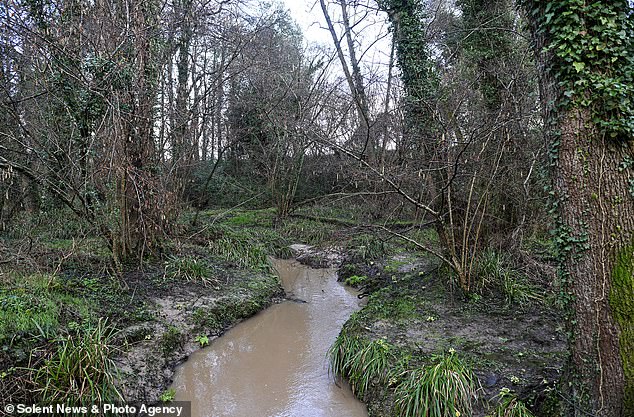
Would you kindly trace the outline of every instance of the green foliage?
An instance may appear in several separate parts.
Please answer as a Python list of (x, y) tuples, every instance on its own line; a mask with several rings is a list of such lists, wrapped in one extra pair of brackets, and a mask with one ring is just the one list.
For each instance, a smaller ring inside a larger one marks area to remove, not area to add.
[(99, 320), (96, 326), (76, 335), (70, 335), (60, 339), (57, 343), (57, 348), (51, 357), (45, 361), (44, 365), (35, 371), (35, 381), (43, 403), (65, 403), (71, 405), (81, 404), (86, 405), (99, 402), (123, 400), (115, 385), (116, 375), (116, 367), (112, 358), (117, 350), (114, 343), (116, 333), (112, 327), (107, 325), (106, 320)]
[(202, 283), (206, 285), (212, 283), (218, 283), (215, 279), (211, 277), (211, 272), (205, 261), (191, 256), (187, 256), (183, 257), (169, 257), (167, 261), (164, 262), (165, 276), (174, 279), (183, 279), (187, 281), (198, 282)]
[(393, 289), (387, 287), (379, 290), (373, 293), (369, 296), (368, 304), (364, 310), (364, 314), (370, 314), (378, 320), (393, 320), (397, 322), (420, 317), (417, 308), (422, 302), (417, 296), (409, 294), (406, 291)]
[(477, 259), (474, 272), (478, 275), (477, 288), (481, 293), (487, 288), (495, 288), (501, 292), (507, 305), (516, 304), (521, 305), (533, 301), (539, 301), (543, 300), (543, 296), (536, 287), (530, 284), (526, 276), (511, 266), (508, 258), (499, 252), (492, 250), (486, 250)]
[(95, 234), (94, 227), (85, 220), (80, 218), (69, 209), (65, 208), (52, 208), (38, 213), (21, 213), (12, 220), (11, 227), (6, 231), (2, 233), (11, 238), (17, 239), (36, 236), (43, 241), (68, 240)]
[(335, 226), (329, 223), (310, 219), (296, 218), (286, 220), (281, 228), (280, 233), (295, 242), (299, 242), (316, 245), (321, 244), (330, 239), (336, 229)]
[(516, 395), (512, 394), (508, 388), (502, 388), (499, 394), (497, 395), (498, 403), (492, 414), (491, 414), (486, 417), (534, 417), (532, 413), (528, 409), (523, 402), (518, 399)]
[(539, 31), (547, 37), (546, 51), (556, 58), (550, 71), (554, 75), (562, 93), (559, 104), (565, 108), (576, 107), (587, 108), (592, 112), (593, 122), (602, 130), (613, 137), (619, 136), (628, 141), (634, 133), (634, 49), (634, 22), (631, 17), (631, 10), (626, 1), (608, 2), (586, 2), (579, 0), (564, 0), (562, 1), (534, 2), (525, 1), (534, 18), (538, 20)]
[(0, 289), (0, 343), (7, 342), (19, 334), (25, 334), (47, 338), (55, 336), (58, 332), (61, 325), (69, 314), (88, 320), (92, 316), (85, 300), (69, 294), (64, 289), (56, 276), (43, 274), (22, 275), (16, 274), (5, 285), (7, 287)]
[(264, 271), (270, 271), (271, 267), (268, 257), (268, 253), (265, 246), (257, 238), (257, 233), (253, 233), (246, 230), (237, 230), (225, 227), (219, 230), (221, 235), (209, 243), (209, 248), (212, 253), (219, 256), (225, 260), (236, 264), (241, 267)]
[(391, 365), (395, 362), (395, 348), (384, 339), (369, 341), (354, 336), (350, 336), (343, 330), (329, 350), (330, 369), (334, 374), (348, 378), (353, 391), (358, 397), (362, 397), (371, 384), (386, 384), (389, 379)]
[(175, 399), (176, 393), (175, 389), (173, 388), (169, 388), (160, 395), (159, 400), (164, 403), (168, 403), (173, 401)]
[(350, 248), (353, 256), (362, 260), (374, 260), (383, 257), (387, 252), (387, 250), (384, 241), (374, 234), (361, 234), (356, 236), (347, 243), (348, 248)]
[[(425, 103), (429, 103), (434, 94), (438, 89), (438, 77), (434, 70), (434, 66), (430, 56), (426, 34), (424, 2), (417, 0), (402, 1), (398, 0), (380, 0), (379, 4), (380, 8), (387, 12), (389, 16), (396, 43), (396, 53), (406, 94), (406, 99), (410, 116), (408, 120), (417, 126), (411, 126), (420, 129), (433, 124), (433, 118), (425, 108)], [(412, 120), (412, 116), (417, 118)]]
[(454, 353), (433, 358), (436, 363), (430, 366), (408, 371), (402, 383), (396, 387), (396, 407), (401, 417), (414, 417), (423, 416), (427, 417), (472, 416), (472, 403), (477, 398), (476, 394), (478, 386), (477, 379), (470, 369)]
[(361, 285), (369, 279), (365, 275), (361, 276), (354, 275), (345, 279), (345, 284), (351, 286), (356, 287)]
[(505, 30), (483, 30), (493, 18), (499, 28), (512, 28), (514, 16), (510, 1), (459, 0), (458, 4), (461, 8), (464, 28), (469, 32), (469, 36), (465, 37), (461, 34), (459, 40), (466, 63), (475, 67), (478, 73), (476, 80), (478, 87), (484, 98), (485, 105), (492, 110), (498, 109), (503, 100), (502, 93), (505, 89), (511, 75), (515, 77), (518, 74), (505, 74), (500, 69), (504, 67), (504, 61), (510, 61), (513, 54), (518, 49), (516, 43), (514, 34)]
[(204, 335), (200, 335), (195, 338), (195, 341), (199, 343), (200, 347), (204, 347), (208, 345), (209, 344), (209, 340), (208, 336)]

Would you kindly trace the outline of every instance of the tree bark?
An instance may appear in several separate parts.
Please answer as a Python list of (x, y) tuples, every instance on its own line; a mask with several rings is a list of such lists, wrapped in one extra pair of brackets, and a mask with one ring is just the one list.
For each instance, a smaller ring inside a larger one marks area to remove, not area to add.
[(554, 65), (553, 57), (544, 51), (550, 40), (531, 11), (533, 5), (527, 1), (527, 16), (532, 34), (540, 77), (540, 91), (546, 126), (546, 136), (551, 145), (553, 200), (558, 225), (556, 238), (560, 243), (560, 269), (570, 342), (571, 356), (562, 387), (569, 407), (567, 414), (572, 416), (625, 417), (634, 415), (634, 199), (632, 187), (632, 169), (623, 165), (634, 153), (634, 142), (633, 138), (613, 139), (602, 133), (591, 110), (574, 104), (564, 107), (559, 104), (563, 93), (554, 75), (548, 69)]

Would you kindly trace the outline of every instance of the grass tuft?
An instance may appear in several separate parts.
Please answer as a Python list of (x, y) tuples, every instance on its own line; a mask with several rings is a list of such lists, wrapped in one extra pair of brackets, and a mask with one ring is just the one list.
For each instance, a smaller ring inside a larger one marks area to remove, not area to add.
[(522, 401), (519, 400), (516, 395), (512, 393), (508, 388), (502, 388), (500, 392), (496, 397), (498, 398), (498, 404), (492, 413), (486, 417), (534, 417), (534, 416)]
[(208, 266), (204, 261), (191, 256), (186, 256), (184, 257), (171, 257), (164, 263), (165, 272), (165, 276), (175, 279), (183, 279), (189, 282), (199, 282), (205, 285), (211, 284), (212, 283), (217, 284), (216, 280), (211, 277), (211, 272)]
[(75, 335), (70, 335), (60, 339), (56, 350), (49, 359), (45, 361), (43, 366), (35, 371), (35, 381), (43, 403), (63, 403), (71, 405), (85, 405), (99, 402), (120, 400), (123, 398), (115, 386), (116, 367), (112, 357), (117, 351), (114, 342), (116, 332), (106, 321), (100, 319), (95, 326)]
[(454, 353), (435, 357), (436, 364), (406, 372), (405, 377), (396, 389), (396, 409), (401, 417), (423, 417), (472, 416), (472, 404), (476, 397), (478, 383), (477, 379), (470, 369)]
[(476, 283), (476, 291), (481, 293), (487, 288), (495, 288), (502, 294), (506, 305), (518, 304), (522, 305), (532, 301), (543, 301), (543, 296), (537, 288), (529, 283), (527, 277), (519, 271), (511, 267), (508, 259), (498, 252), (491, 250), (487, 250), (480, 255), (475, 266), (475, 270), (479, 279)]
[(384, 339), (368, 341), (354, 337), (350, 337), (343, 331), (329, 350), (330, 364), (330, 369), (332, 373), (348, 379), (354, 394), (362, 398), (371, 383), (387, 383), (389, 379), (389, 372), (390, 366), (395, 360), (394, 347)]
[(234, 230), (228, 227), (219, 227), (220, 236), (210, 242), (209, 246), (211, 253), (219, 256), (226, 261), (234, 263), (243, 268), (253, 269), (267, 272), (271, 270), (271, 266), (266, 248), (259, 240), (257, 235), (247, 230)]

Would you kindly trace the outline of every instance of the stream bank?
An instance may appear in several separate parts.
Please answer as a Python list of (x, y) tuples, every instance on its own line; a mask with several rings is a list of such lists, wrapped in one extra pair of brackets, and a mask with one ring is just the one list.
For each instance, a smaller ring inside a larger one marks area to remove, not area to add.
[[(436, 261), (386, 237), (367, 233), (363, 228), (344, 229), (314, 220), (291, 220), (275, 228), (269, 210), (235, 212), (229, 215), (213, 211), (201, 213), (202, 225), (169, 242), (169, 252), (139, 268), (128, 266), (115, 274), (107, 266), (107, 251), (93, 238), (78, 245), (71, 239), (36, 242), (29, 250), (31, 256), (3, 266), (0, 312), (9, 318), (3, 324), (20, 323), (17, 318), (26, 316), (48, 324), (43, 335), (37, 327), (0, 329), (0, 390), (3, 402), (32, 402), (39, 382), (21, 367), (29, 363), (29, 352), (35, 367), (42, 366), (62, 348), (64, 340), (80, 340), (104, 316), (108, 325), (118, 329), (112, 347), (119, 372), (119, 387), (128, 401), (154, 402), (171, 396), (166, 391), (175, 367), (192, 353), (240, 321), (285, 298), (277, 278), (271, 274), (266, 256), (295, 257), (302, 263), (316, 267), (339, 267), (339, 276), (345, 283), (358, 287), (368, 299), (368, 305), (349, 319), (337, 342), (354, 341), (347, 347), (377, 346), (379, 352), (389, 352), (390, 379), (370, 378), (364, 390), (359, 390), (359, 381), (352, 380), (357, 396), (367, 403), (371, 416), (392, 416), (395, 410), (395, 390), (412, 369), (423, 369), (438, 357), (453, 351), (473, 369), (481, 385), (472, 416), (483, 416), (502, 388), (509, 388), (539, 416), (550, 416), (547, 410), (562, 367), (565, 345), (561, 320), (549, 294), (554, 290), (543, 285), (536, 292), (497, 272), (499, 267), (488, 268), (511, 285), (504, 292), (488, 289), (465, 300), (451, 284), (451, 277)], [(434, 241), (426, 229), (411, 232), (416, 239)], [(304, 242), (292, 252), (289, 247), (292, 242)], [(36, 309), (19, 310), (35, 303)], [(20, 248), (9, 252), (26, 253)], [(60, 384), (60, 392), (68, 390)], [(351, 355), (359, 350), (349, 349)]]
[[(500, 295), (466, 298), (448, 284), (448, 275), (435, 259), (412, 253), (403, 253), (377, 262), (345, 262), (340, 269), (341, 279), (360, 288), (368, 298), (367, 305), (347, 321), (336, 343), (337, 358), (332, 357), (334, 368), (349, 379), (357, 396), (366, 403), (371, 417), (408, 416), (407, 406), (413, 404), (417, 386), (411, 386), (412, 378), (425, 370), (446, 363), (446, 358), (454, 358), (467, 370), (473, 373), (475, 394), (470, 409), (460, 413), (472, 417), (489, 416), (505, 399), (513, 398), (522, 402), (537, 416), (557, 416), (556, 391), (566, 357), (566, 340), (561, 317), (549, 298), (506, 300)], [(374, 360), (382, 357), (387, 365), (371, 374), (361, 376), (356, 370), (366, 366), (357, 359), (363, 350), (379, 352)]]

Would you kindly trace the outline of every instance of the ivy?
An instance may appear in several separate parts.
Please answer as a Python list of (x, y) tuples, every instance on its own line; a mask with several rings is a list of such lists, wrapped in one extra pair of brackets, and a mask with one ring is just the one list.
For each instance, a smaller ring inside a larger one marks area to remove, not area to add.
[(381, 9), (388, 13), (391, 23), (390, 28), (395, 39), (397, 60), (400, 70), (406, 96), (407, 110), (410, 116), (407, 120), (416, 121), (409, 128), (418, 131), (430, 130), (433, 126), (433, 116), (428, 110), (428, 105), (434, 98), (439, 88), (439, 78), (436, 72), (428, 45), (425, 24), (427, 18), (424, 8), (424, 3), (420, 0), (380, 0), (378, 3)]
[(582, 0), (563, 0), (545, 2), (525, 1), (538, 23), (538, 32), (546, 37), (546, 50), (553, 58), (553, 65), (549, 69), (560, 89), (559, 106), (564, 109), (578, 108), (589, 109), (592, 113), (592, 121), (604, 133), (611, 137), (630, 141), (634, 136), (634, 20), (627, 1), (589, 2)]

